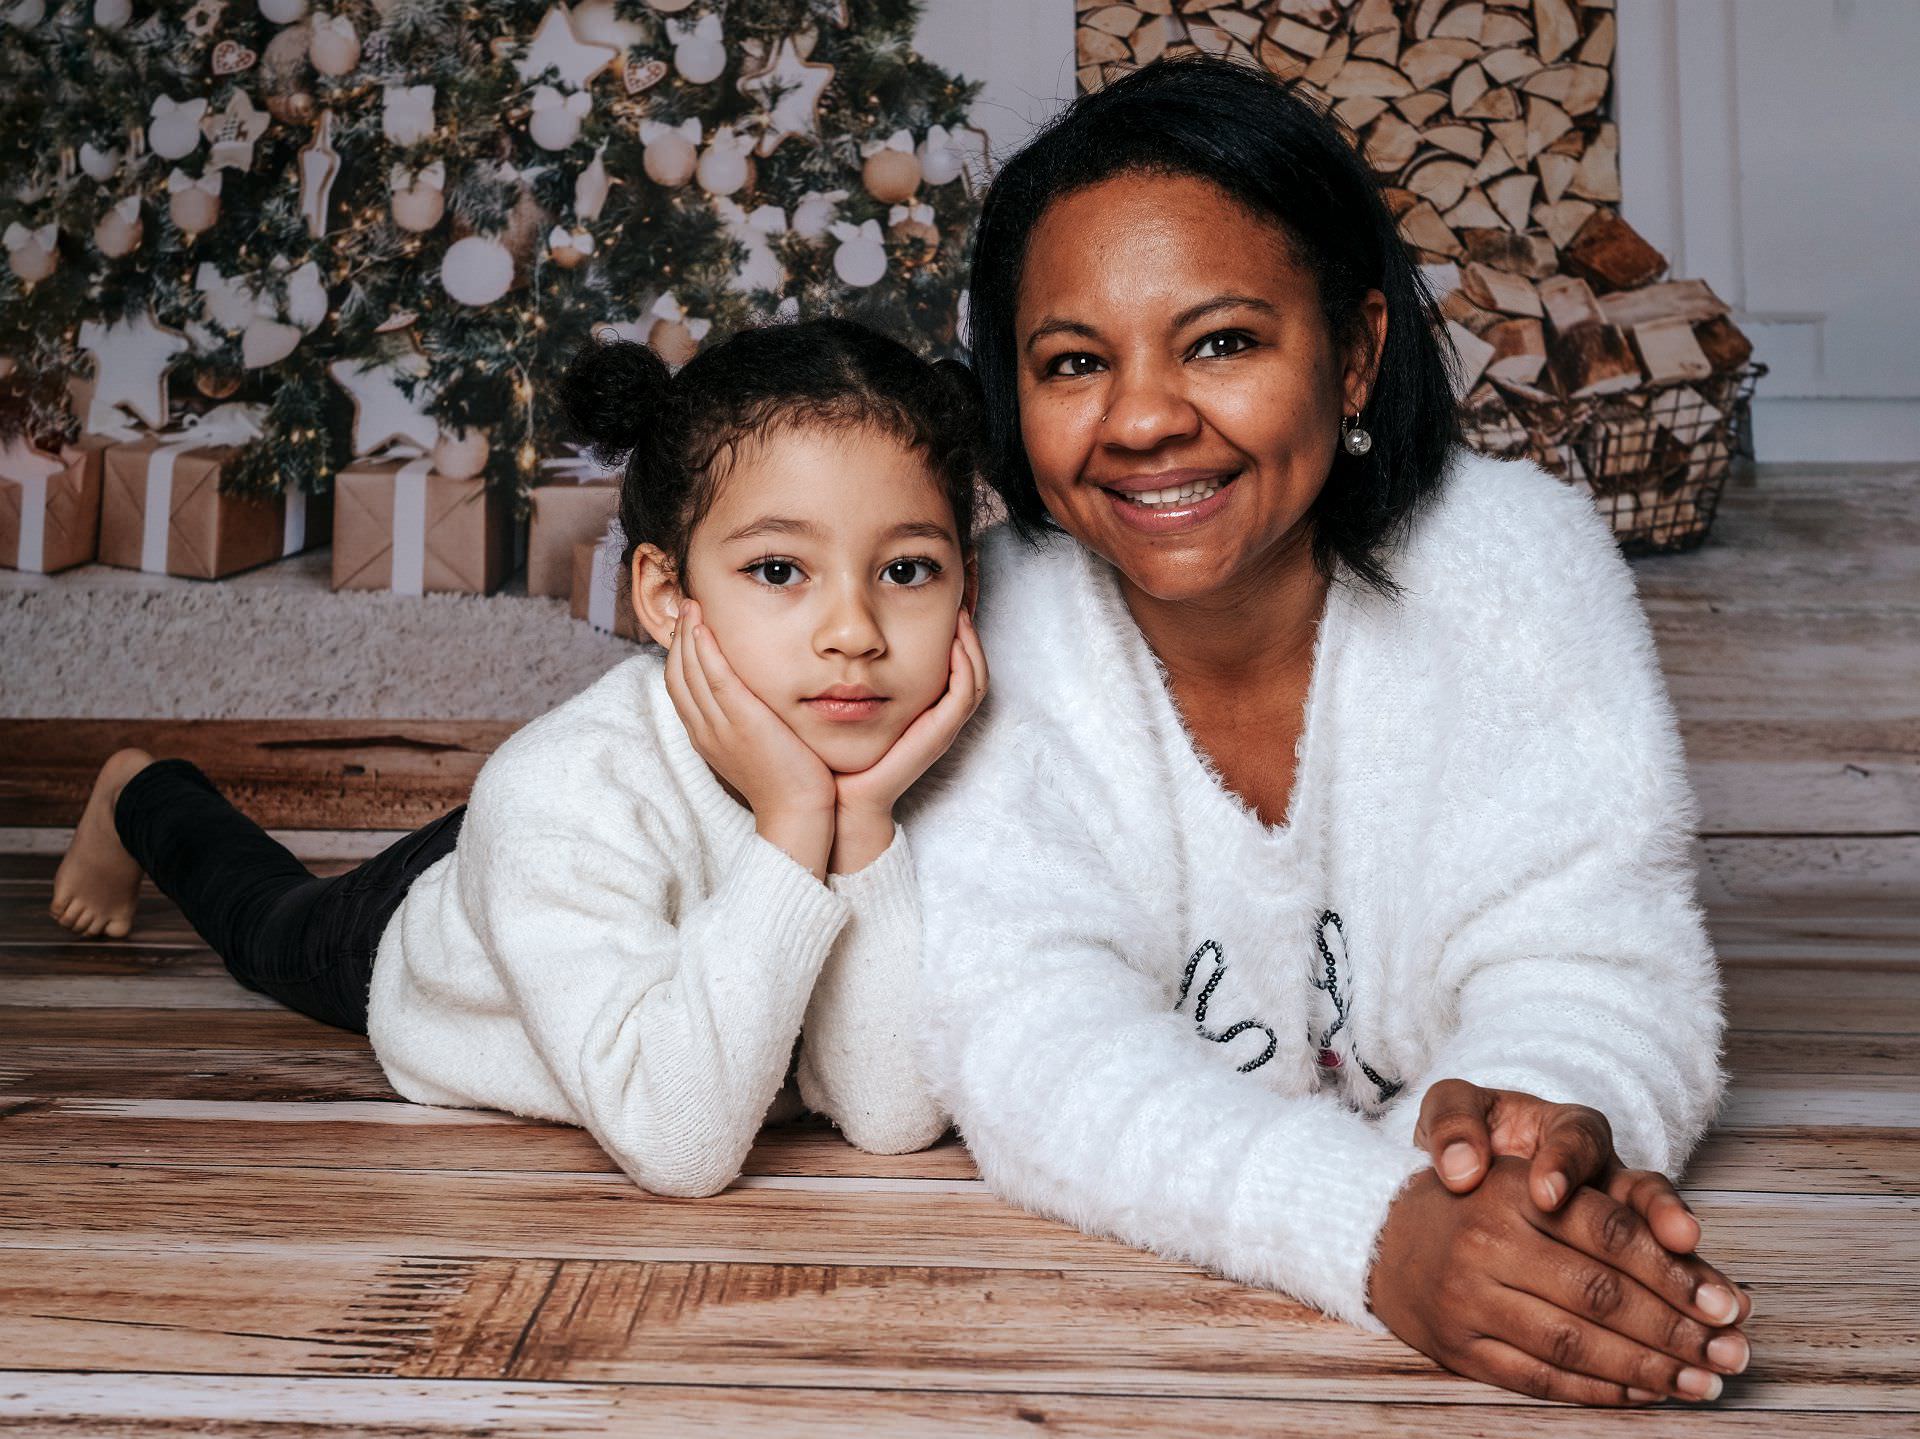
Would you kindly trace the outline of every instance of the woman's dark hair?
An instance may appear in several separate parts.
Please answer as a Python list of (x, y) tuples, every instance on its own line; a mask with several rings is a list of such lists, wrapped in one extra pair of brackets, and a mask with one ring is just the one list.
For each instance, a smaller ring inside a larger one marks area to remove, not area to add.
[(732, 454), (743, 441), (784, 425), (864, 426), (885, 433), (924, 453), (951, 505), (963, 554), (970, 552), (975, 488), (982, 466), (977, 391), (966, 368), (953, 362), (927, 363), (904, 345), (850, 321), (824, 318), (743, 330), (698, 353), (676, 374), (648, 347), (627, 341), (594, 341), (577, 353), (561, 382), (560, 396), (571, 425), (602, 463), (624, 467), (619, 513), (626, 540), (624, 567), (642, 542), (660, 547), (684, 577), (691, 533), (711, 507)]
[(1356, 458), (1339, 447), (1329, 480), (1310, 513), (1314, 559), (1330, 577), (1337, 556), (1365, 583), (1389, 595), (1396, 589), (1381, 560), (1386, 544), (1439, 488), (1461, 433), (1449, 368), (1454, 361), (1429, 288), (1404, 244), (1376, 182), (1338, 122), (1288, 83), (1248, 66), (1205, 56), (1158, 60), (1074, 101), (1001, 168), (985, 200), (976, 236), (969, 298), (970, 350), (984, 396), (990, 479), (1003, 498), (1016, 532), (1033, 540), (1052, 527), (1025, 455), (1018, 412), (1016, 305), (1029, 238), (1050, 204), (1071, 193), (1124, 174), (1185, 175), (1212, 182), (1249, 210), (1277, 223), (1317, 285), (1321, 310), (1337, 344), (1363, 337), (1361, 302), (1372, 288), (1384, 293), (1388, 333), (1361, 422), (1374, 438), (1370, 453)]

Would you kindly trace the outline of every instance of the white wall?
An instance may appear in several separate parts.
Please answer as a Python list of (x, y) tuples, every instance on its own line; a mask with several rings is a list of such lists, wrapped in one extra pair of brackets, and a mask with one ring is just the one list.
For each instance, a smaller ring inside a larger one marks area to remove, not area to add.
[(987, 132), (996, 158), (1010, 152), (1074, 94), (1074, 11), (1071, 0), (928, 0), (916, 35), (916, 47), (929, 61), (985, 85), (973, 109), (974, 124)]
[(1915, 0), (1618, 0), (1620, 33), (1616, 73), (1625, 217), (1672, 260), (1674, 274), (1704, 277), (1729, 304), (1772, 372), (1760, 382), (1755, 407), (1755, 447), (1761, 460), (1912, 460), (1920, 458), (1920, 284), (1914, 254), (1920, 234), (1920, 84), (1920, 4)]

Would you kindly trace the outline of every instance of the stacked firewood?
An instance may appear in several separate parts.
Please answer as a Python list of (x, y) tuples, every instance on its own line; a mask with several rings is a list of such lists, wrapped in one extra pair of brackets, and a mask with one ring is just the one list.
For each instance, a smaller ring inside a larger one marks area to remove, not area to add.
[(1343, 121), (1381, 181), (1404, 238), (1426, 265), (1461, 361), (1461, 393), (1473, 443), (1492, 454), (1526, 454), (1592, 491), (1629, 548), (1681, 548), (1702, 539), (1729, 462), (1734, 416), (1752, 384), (1751, 347), (1703, 281), (1666, 279), (1667, 261), (1621, 218), (1617, 127), (1608, 116), (1616, 23), (1612, 0), (1264, 0), (1078, 0), (1077, 73), (1083, 90), (1164, 54), (1203, 50), (1297, 78)]

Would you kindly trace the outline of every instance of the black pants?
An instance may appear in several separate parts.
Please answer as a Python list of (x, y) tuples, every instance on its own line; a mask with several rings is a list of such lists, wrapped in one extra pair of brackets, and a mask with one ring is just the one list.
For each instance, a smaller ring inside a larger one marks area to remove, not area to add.
[(287, 850), (228, 802), (194, 764), (178, 759), (156, 761), (125, 784), (114, 817), (120, 840), (161, 891), (174, 901), (239, 982), (315, 1019), (358, 1033), (366, 1033), (369, 983), (381, 934), (414, 878), (454, 849), (465, 812), (463, 805), (347, 873), (319, 879)]

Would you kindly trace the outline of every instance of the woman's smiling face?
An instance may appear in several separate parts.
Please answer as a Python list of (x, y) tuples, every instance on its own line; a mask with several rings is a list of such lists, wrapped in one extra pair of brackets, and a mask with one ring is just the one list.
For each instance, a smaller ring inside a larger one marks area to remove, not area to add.
[[(1016, 308), (1021, 429), (1039, 494), (1056, 522), (1117, 567), (1136, 588), (1162, 601), (1200, 600), (1258, 578), (1305, 537), (1303, 521), (1333, 466), (1342, 415), (1360, 411), (1373, 370), (1367, 354), (1338, 346), (1326, 323), (1313, 276), (1296, 260), (1283, 230), (1210, 182), (1185, 175), (1125, 174), (1064, 196), (1049, 206), (1034, 229), (1025, 256)], [(1376, 290), (1362, 309), (1377, 353), (1384, 338), (1385, 304)]]

